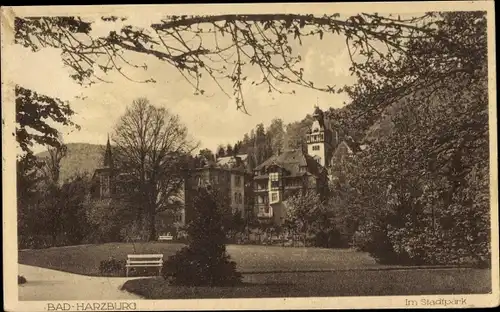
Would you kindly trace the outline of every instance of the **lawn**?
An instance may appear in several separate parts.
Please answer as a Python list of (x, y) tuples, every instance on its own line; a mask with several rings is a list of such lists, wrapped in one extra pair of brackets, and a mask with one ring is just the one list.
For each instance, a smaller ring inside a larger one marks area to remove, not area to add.
[[(378, 268), (383, 266), (377, 264), (368, 254), (351, 250), (335, 249), (311, 248), (245, 245), (228, 245), (227, 249), (232, 258), (237, 264), (238, 270), (244, 273), (254, 272), (274, 272), (307, 271), (371, 268)], [(151, 242), (149, 243), (111, 243), (107, 244), (58, 247), (44, 249), (19, 251), (19, 263), (29, 265), (86, 275), (99, 276), (99, 263), (111, 257), (120, 260), (126, 259), (127, 254), (136, 253), (162, 253), (166, 257), (172, 255), (184, 245), (167, 242)]]
[(328, 272), (274, 273), (254, 274), (244, 274), (244, 285), (237, 287), (187, 287), (171, 286), (161, 278), (154, 278), (130, 280), (125, 283), (122, 288), (128, 291), (142, 296), (147, 299), (183, 299), (206, 298), (258, 298), (291, 297), (361, 296), (408, 295), (465, 294), (483, 294), (491, 292), (491, 271), (479, 269), (436, 269), (364, 270), (359, 270)]
[[(491, 270), (448, 268), (414, 268), (379, 265), (366, 253), (343, 249), (301, 248), (247, 245), (228, 245), (227, 250), (244, 276), (244, 285), (232, 288), (214, 287), (171, 287), (161, 278), (143, 278), (127, 281), (123, 287), (127, 290), (151, 299), (200, 298), (233, 298), (335, 296), (363, 296), (486, 293), (491, 291)], [(172, 255), (184, 245), (168, 242), (152, 242), (150, 243), (116, 243), (74, 246), (19, 251), (19, 263), (29, 265), (85, 275), (98, 276), (100, 262), (111, 257), (120, 260), (125, 260), (128, 253), (162, 253), (166, 257)]]

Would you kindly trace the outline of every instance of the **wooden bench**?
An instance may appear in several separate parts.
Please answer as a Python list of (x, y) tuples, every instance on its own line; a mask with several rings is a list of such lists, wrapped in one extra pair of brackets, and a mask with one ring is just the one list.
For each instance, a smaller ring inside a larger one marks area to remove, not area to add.
[(161, 275), (161, 271), (163, 264), (163, 254), (127, 254), (126, 273), (127, 278), (129, 274), (129, 269), (133, 267), (158, 267), (159, 275)]
[(159, 241), (163, 241), (165, 240), (169, 241), (173, 240), (173, 236), (171, 235), (160, 235), (158, 239)]

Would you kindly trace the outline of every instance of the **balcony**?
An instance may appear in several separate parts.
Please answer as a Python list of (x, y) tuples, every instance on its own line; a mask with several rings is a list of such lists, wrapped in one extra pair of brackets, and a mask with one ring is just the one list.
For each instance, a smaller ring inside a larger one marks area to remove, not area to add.
[(259, 188), (252, 190), (257, 193), (260, 192), (268, 192), (268, 189), (266, 188)]

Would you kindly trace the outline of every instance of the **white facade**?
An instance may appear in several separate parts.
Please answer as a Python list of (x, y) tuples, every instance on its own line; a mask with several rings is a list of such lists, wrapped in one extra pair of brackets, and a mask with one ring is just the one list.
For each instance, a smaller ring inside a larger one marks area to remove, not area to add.
[(330, 139), (328, 135), (330, 132), (326, 129), (322, 120), (323, 116), (321, 115), (315, 115), (315, 119), (312, 125), (310, 133), (307, 136), (307, 144), (308, 154), (318, 161), (321, 166), (326, 167), (329, 165), (327, 160), (329, 152), (331, 149), (331, 144)]

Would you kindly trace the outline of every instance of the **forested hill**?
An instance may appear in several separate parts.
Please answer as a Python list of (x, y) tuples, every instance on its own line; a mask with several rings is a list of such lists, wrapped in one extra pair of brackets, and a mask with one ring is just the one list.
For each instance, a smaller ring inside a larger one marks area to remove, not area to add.
[[(305, 148), (306, 135), (312, 124), (314, 118), (310, 115), (306, 115), (302, 120), (286, 124), (279, 118), (275, 118), (268, 126), (261, 123), (244, 135), (242, 139), (226, 146), (220, 145), (216, 151), (203, 150), (200, 154), (210, 157), (210, 154), (214, 152), (220, 157), (238, 154), (249, 154), (250, 167), (254, 167), (276, 153), (289, 149), (294, 149)], [(330, 108), (325, 114), (330, 117), (330, 121), (332, 128), (338, 130), (341, 137), (350, 136), (359, 143), (367, 143), (372, 142), (391, 133), (393, 129), (392, 119), (399, 112), (400, 104), (392, 104), (366, 129), (357, 129), (355, 125), (350, 124), (347, 120), (336, 120), (341, 116), (349, 114), (349, 105), (339, 109)]]
[[(95, 169), (102, 166), (103, 154), (105, 147), (104, 145), (81, 143), (67, 143), (67, 155), (61, 161), (61, 166), (60, 181), (64, 181), (78, 173), (83, 173), (87, 172), (88, 174), (92, 175)], [(35, 155), (40, 158), (48, 157), (48, 152), (43, 152)]]

